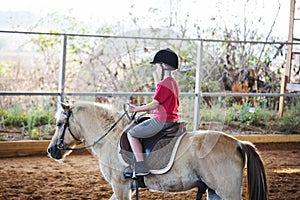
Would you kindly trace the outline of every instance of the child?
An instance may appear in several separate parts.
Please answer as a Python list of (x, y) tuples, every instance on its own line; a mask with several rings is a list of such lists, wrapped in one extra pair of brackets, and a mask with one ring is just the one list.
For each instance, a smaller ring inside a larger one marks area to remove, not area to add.
[(144, 176), (149, 174), (149, 170), (144, 161), (143, 153), (143, 149), (141, 144), (139, 138), (148, 138), (158, 133), (158, 132), (171, 126), (179, 119), (178, 113), (179, 101), (178, 94), (179, 96), (179, 90), (178, 85), (176, 81), (172, 76), (172, 71), (178, 69), (178, 58), (177, 54), (168, 48), (159, 51), (155, 54), (153, 61), (149, 64), (158, 64), (157, 71), (161, 76), (161, 81), (157, 85), (155, 93), (152, 102), (142, 106), (129, 105), (128, 112), (153, 112), (154, 115), (153, 118), (147, 120), (129, 130), (127, 134), (128, 139), (136, 159), (135, 170), (136, 176)]

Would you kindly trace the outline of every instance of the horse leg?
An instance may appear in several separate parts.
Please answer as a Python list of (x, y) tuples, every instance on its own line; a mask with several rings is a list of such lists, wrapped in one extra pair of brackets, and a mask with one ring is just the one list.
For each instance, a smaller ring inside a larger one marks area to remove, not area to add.
[(132, 194), (132, 187), (131, 180), (125, 179), (123, 176), (123, 169), (114, 169), (111, 167), (107, 165), (103, 165), (103, 162), (102, 164), (100, 159), (99, 162), (100, 169), (105, 180), (110, 184), (112, 188), (113, 194), (110, 198), (110, 200), (131, 200)]
[(131, 200), (132, 194), (132, 190), (130, 186), (131, 185), (127, 183), (129, 182), (123, 184), (119, 182), (120, 183), (114, 182), (116, 183), (111, 183), (113, 191), (114, 192), (110, 199), (111, 200)]
[(208, 200), (220, 200), (221, 199), (215, 192), (215, 191), (209, 188), (208, 189), (207, 196), (208, 194), (207, 199)]
[(206, 184), (204, 182), (200, 181), (198, 186), (198, 190), (196, 196), (196, 200), (201, 200), (203, 195), (207, 189), (208, 188)]

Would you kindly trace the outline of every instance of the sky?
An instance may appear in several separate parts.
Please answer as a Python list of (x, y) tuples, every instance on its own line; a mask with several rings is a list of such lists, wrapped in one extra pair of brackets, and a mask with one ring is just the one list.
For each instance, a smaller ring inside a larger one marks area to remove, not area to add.
[[(21, 11), (32, 12), (37, 16), (41, 16), (51, 12), (67, 13), (71, 10), (71, 12), (76, 18), (85, 22), (94, 23), (103, 23), (109, 24), (113, 20), (117, 21), (126, 18), (130, 10), (134, 16), (145, 16), (145, 15), (151, 7), (160, 9), (157, 15), (148, 16), (149, 22), (153, 18), (153, 23), (158, 19), (159, 15), (170, 15), (170, 10), (175, 15), (181, 19), (184, 20), (188, 13), (190, 21), (193, 22), (198, 21), (202, 27), (206, 27), (212, 24), (212, 19), (217, 15), (221, 15), (225, 22), (229, 24), (238, 20), (242, 21), (244, 16), (256, 16), (260, 15), (265, 22), (263, 26), (265, 27), (260, 27), (266, 34), (270, 30), (265, 28), (266, 27), (270, 27), (274, 20), (279, 3), (280, 3), (281, 7), (274, 29), (274, 35), (286, 38), (288, 34), (289, 14), (289, 6), (290, 0), (250, 0), (246, 11), (243, 7), (245, 1), (239, 0), (165, 0), (93, 0), (86, 0), (82, 1), (70, 0), (44, 0), (40, 1), (32, 0), (9, 0), (2, 4), (1, 3), (0, 11)], [(299, 28), (295, 26), (296, 33), (300, 32), (300, 23)], [(237, 16), (238, 19), (233, 19), (232, 16)], [(0, 29), (5, 29), (5, 27), (0, 27)], [(146, 23), (143, 25), (147, 26), (149, 24)], [(0, 19), (0, 20), (9, 20), (7, 19)]]

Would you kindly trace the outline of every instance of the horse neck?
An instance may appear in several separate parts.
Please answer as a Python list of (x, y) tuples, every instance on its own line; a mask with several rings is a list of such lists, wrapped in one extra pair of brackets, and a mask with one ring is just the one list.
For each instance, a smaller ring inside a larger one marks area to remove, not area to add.
[(94, 105), (94, 107), (90, 108), (92, 106), (87, 105), (83, 112), (79, 112), (75, 113), (77, 124), (78, 124), (81, 137), (83, 137), (88, 145), (92, 145), (96, 141), (107, 133), (105, 137), (94, 146), (101, 149), (107, 145), (113, 146), (117, 146), (120, 136), (126, 123), (126, 119), (122, 119), (108, 134), (107, 132), (120, 117), (120, 116), (108, 109), (100, 106)]

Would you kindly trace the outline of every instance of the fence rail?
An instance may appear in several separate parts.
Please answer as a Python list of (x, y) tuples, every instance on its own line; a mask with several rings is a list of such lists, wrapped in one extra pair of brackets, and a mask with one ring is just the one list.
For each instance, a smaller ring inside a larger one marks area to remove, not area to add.
[[(287, 97), (300, 97), (300, 93), (287, 93), (283, 94), (277, 93), (238, 93), (216, 92), (209, 92), (191, 93), (183, 92), (179, 95), (185, 97), (193, 97), (197, 96), (202, 97), (264, 97), (278, 97), (282, 96)], [(110, 97), (123, 96), (152, 96), (155, 94), (152, 92), (65, 92), (64, 95), (69, 96), (106, 96)], [(13, 92), (5, 91), (0, 91), (0, 96), (59, 96), (62, 94), (58, 92), (25, 92), (17, 91)]]
[(195, 41), (197, 44), (197, 50), (196, 58), (197, 62), (196, 67), (196, 73), (195, 92), (187, 93), (181, 93), (180, 96), (193, 97), (195, 98), (194, 111), (194, 117), (193, 128), (195, 131), (198, 127), (200, 104), (201, 103), (200, 98), (203, 97), (247, 97), (245, 96), (252, 97), (266, 96), (269, 97), (299, 97), (300, 93), (289, 93), (285, 94), (275, 93), (238, 93), (216, 92), (211, 93), (205, 92), (201, 92), (201, 87), (200, 74), (202, 62), (203, 52), (203, 42), (243, 43), (256, 44), (269, 44), (292, 45), (300, 45), (300, 43), (298, 42), (291, 43), (287, 42), (265, 41), (266, 42), (258, 41), (248, 41), (220, 40), (197, 38), (170, 38), (154, 37), (120, 36), (109, 35), (87, 34), (59, 33), (35, 32), (22, 31), (18, 31), (0, 30), (0, 33), (7, 34), (20, 34), (43, 35), (55, 35), (61, 37), (61, 50), (60, 63), (58, 88), (58, 92), (42, 91), (0, 91), (0, 96), (57, 96), (59, 100), (63, 100), (63, 97), (67, 95), (86, 96), (151, 96), (155, 93), (147, 92), (75, 92), (66, 92), (64, 88), (65, 88), (65, 78), (66, 58), (67, 50), (66, 52), (67, 41), (68, 37), (94, 37), (101, 38), (124, 39), (134, 39), (157, 40)]
[(296, 42), (280, 41), (262, 41), (242, 40), (244, 41), (236, 40), (227, 40), (215, 39), (195, 38), (184, 38), (164, 37), (153, 37), (133, 36), (122, 36), (110, 35), (90, 34), (86, 34), (66, 33), (58, 33), (40, 32), (20, 31), (18, 31), (0, 30), (0, 33), (15, 34), (22, 34), (37, 35), (41, 34), (42, 35), (50, 35), (63, 36), (84, 37), (95, 37), (102, 38), (123, 39), (136, 39), (157, 40), (161, 40), (190, 41), (194, 41), (213, 42), (217, 42), (221, 43), (225, 42), (230, 43), (239, 43), (260, 44), (272, 44), (291, 45), (300, 45), (300, 43), (298, 40), (294, 40), (298, 42)]

